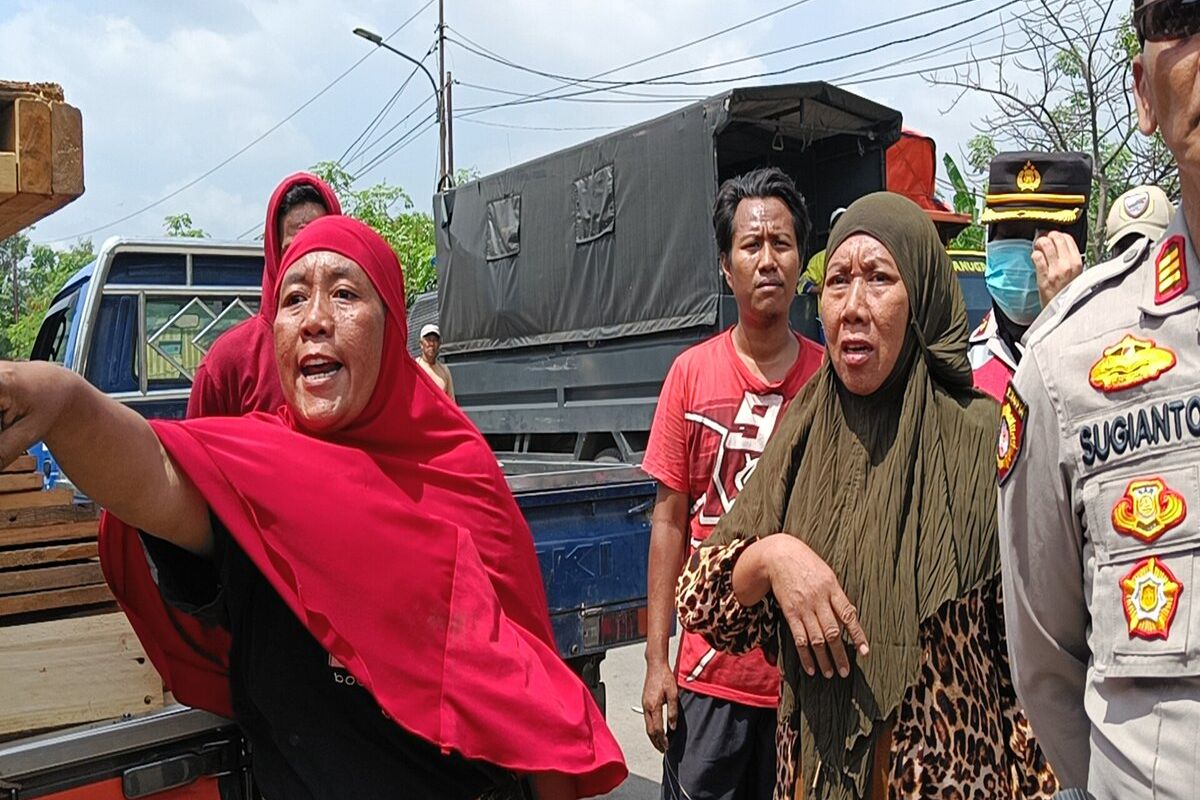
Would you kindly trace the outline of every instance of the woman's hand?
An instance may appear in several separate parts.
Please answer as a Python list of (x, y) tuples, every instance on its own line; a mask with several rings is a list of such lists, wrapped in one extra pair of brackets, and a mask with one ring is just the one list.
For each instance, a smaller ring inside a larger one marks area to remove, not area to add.
[(86, 384), (80, 376), (58, 365), (40, 361), (28, 362), (0, 362), (0, 466), (7, 465), (24, 453), (34, 444), (44, 439), (59, 423), (80, 391)]
[(100, 392), (75, 373), (46, 362), (0, 362), (0, 462), (7, 465), (37, 441), (43, 441), (76, 487), (126, 523), (200, 555), (208, 555), (212, 546), (211, 522), (207, 504), (192, 482), (177, 468), (160, 443), (149, 423), (134, 411)]
[[(758, 602), (763, 595), (754, 589), (768, 586), (792, 632), (803, 669), (812, 677), (818, 668), (826, 678), (832, 678), (835, 667), (841, 677), (849, 676), (849, 661), (842, 638), (843, 628), (863, 657), (869, 653), (869, 645), (858, 620), (857, 611), (847, 597), (829, 566), (801, 540), (785, 533), (767, 537), (751, 546), (743, 553), (734, 569), (734, 584), (741, 603)], [(745, 573), (739, 581), (739, 568)]]

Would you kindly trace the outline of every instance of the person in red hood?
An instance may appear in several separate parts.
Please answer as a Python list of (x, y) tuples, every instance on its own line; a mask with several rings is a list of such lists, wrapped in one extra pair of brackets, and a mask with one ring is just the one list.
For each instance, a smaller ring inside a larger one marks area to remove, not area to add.
[(239, 416), (255, 411), (276, 412), (285, 402), (274, 361), (271, 330), (276, 301), (270, 292), (277, 279), (282, 257), (299, 231), (315, 219), (327, 215), (341, 215), (341, 206), (333, 190), (318, 177), (310, 173), (298, 172), (287, 177), (276, 187), (269, 202), (264, 233), (264, 252), (263, 291), (258, 314), (234, 327), (219, 337), (196, 370), (187, 408), (187, 418), (207, 416)]
[(254, 779), (265, 797), (295, 800), (426, 798), (465, 800), (527, 797), (529, 785), (541, 800), (607, 793), (628, 775), (622, 755), (590, 693), (557, 655), (532, 537), (483, 436), (406, 353), (407, 330), (402, 271), (394, 252), (371, 228), (345, 216), (326, 216), (298, 233), (268, 294), (279, 301), (270, 342), (286, 403), (277, 413), (151, 422), (90, 386), (81, 376), (47, 362), (0, 363), (0, 462), (6, 463), (41, 438), (79, 488), (106, 508), (99, 535), (104, 574), (163, 680), (181, 702), (237, 719), (252, 747)]

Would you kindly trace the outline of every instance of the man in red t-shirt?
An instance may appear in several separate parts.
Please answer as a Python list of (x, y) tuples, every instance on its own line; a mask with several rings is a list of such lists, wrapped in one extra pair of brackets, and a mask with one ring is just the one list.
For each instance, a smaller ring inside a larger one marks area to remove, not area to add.
[[(669, 664), (668, 644), (677, 582), (686, 555), (707, 537), (749, 479), (786, 406), (821, 363), (823, 349), (789, 329), (789, 309), (796, 290), (810, 224), (803, 199), (790, 178), (778, 168), (766, 168), (726, 181), (718, 192), (713, 219), (723, 274), (736, 299), (739, 317), (735, 326), (679, 355), (665, 379), (642, 466), (659, 484), (653, 516), (648, 574), (649, 616), (643, 708), (648, 736), (664, 755), (663, 797), (718, 798), (722, 800), (770, 798), (775, 782), (775, 725), (780, 673), (757, 651), (741, 657), (715, 651), (701, 636), (683, 631), (675, 670)], [(663, 706), (667, 706), (667, 726), (663, 724)]]

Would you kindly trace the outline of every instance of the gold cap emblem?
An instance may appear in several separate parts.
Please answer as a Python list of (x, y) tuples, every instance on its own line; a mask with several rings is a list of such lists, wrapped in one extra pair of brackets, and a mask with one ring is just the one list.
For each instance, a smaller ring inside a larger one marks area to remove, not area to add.
[(1018, 190), (1026, 192), (1032, 192), (1036, 191), (1040, 188), (1042, 181), (1042, 177), (1037, 168), (1033, 165), (1031, 161), (1027, 161), (1025, 165), (1018, 173), (1016, 177), (1016, 183)]

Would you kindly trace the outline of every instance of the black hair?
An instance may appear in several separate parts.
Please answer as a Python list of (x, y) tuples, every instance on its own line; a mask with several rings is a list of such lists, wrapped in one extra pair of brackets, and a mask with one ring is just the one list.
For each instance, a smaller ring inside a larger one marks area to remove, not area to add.
[(307, 203), (314, 203), (329, 211), (325, 201), (315, 187), (306, 183), (302, 183), (293, 186), (287, 191), (280, 202), (276, 215), (276, 221), (277, 225), (292, 208)]
[(734, 229), (734, 217), (741, 201), (750, 198), (777, 198), (788, 208), (792, 215), (797, 247), (803, 264), (811, 223), (804, 198), (789, 175), (777, 167), (763, 167), (726, 180), (722, 183), (715, 200), (713, 214), (713, 225), (720, 255), (728, 257), (732, 248)]

